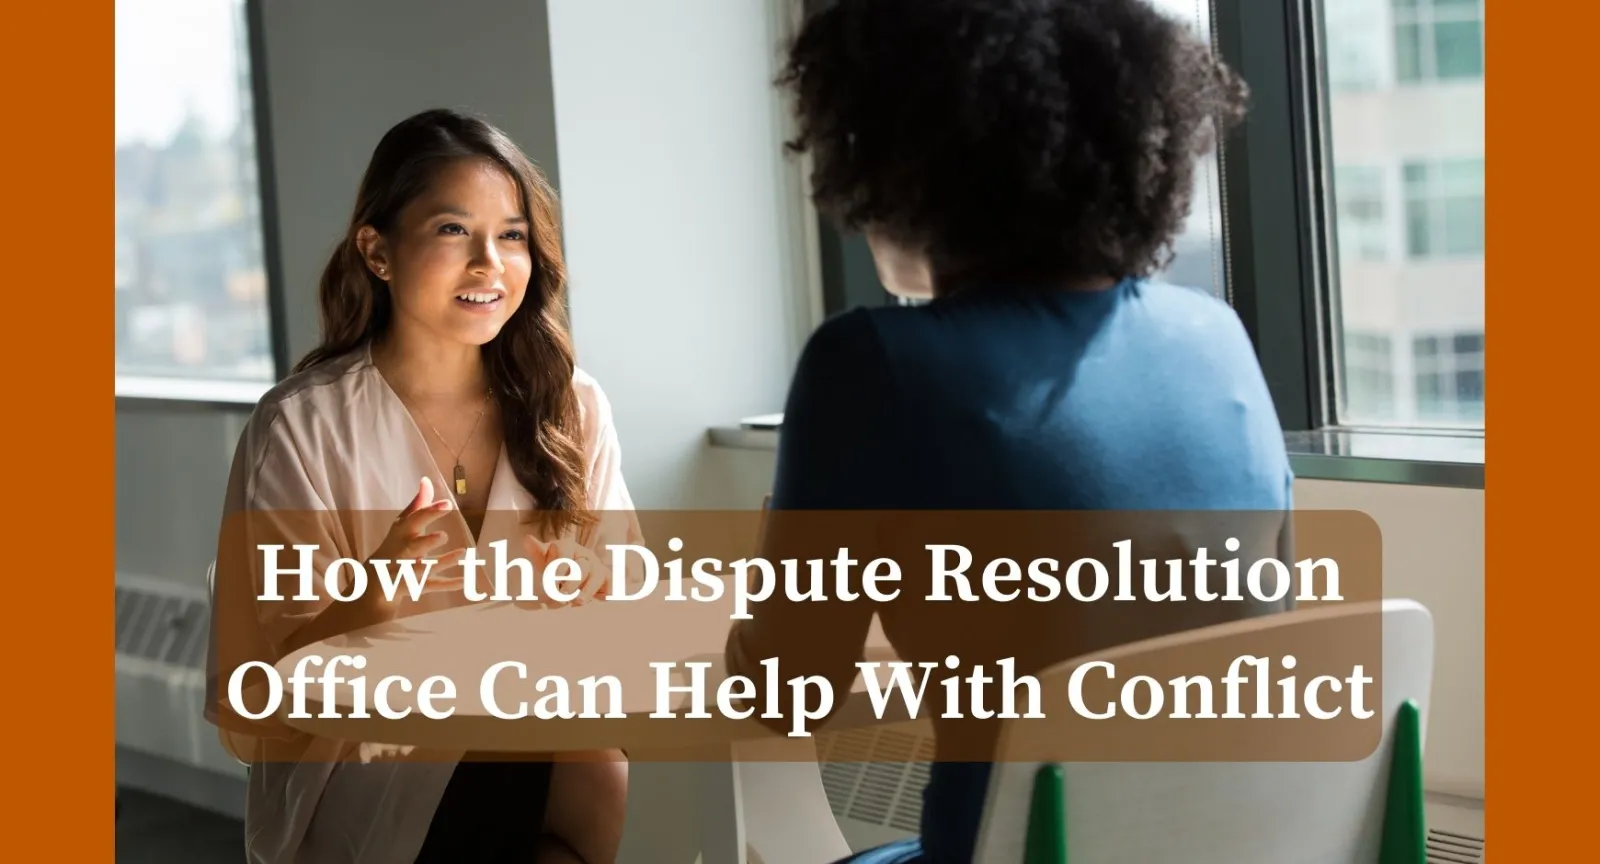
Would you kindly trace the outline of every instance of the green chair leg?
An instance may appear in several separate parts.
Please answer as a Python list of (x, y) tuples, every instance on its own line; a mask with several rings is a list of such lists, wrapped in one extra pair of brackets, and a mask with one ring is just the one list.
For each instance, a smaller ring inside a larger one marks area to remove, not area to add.
[(1396, 722), (1379, 859), (1380, 864), (1426, 864), (1426, 835), (1424, 803), (1420, 711), (1416, 702), (1409, 700), (1401, 705)]
[(1027, 828), (1024, 864), (1066, 864), (1067, 860), (1064, 773), (1061, 765), (1047, 764), (1040, 767), (1035, 776)]

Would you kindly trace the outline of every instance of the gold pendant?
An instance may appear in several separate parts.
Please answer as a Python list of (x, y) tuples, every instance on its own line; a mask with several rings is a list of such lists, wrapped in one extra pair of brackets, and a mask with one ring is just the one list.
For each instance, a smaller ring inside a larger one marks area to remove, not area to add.
[(466, 473), (463, 465), (457, 464), (454, 469), (454, 474), (455, 490), (457, 495), (465, 495), (467, 491), (466, 478)]

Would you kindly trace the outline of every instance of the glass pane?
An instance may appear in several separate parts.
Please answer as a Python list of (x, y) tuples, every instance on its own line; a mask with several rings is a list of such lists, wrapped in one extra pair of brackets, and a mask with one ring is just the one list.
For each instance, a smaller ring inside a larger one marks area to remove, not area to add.
[(1480, 159), (1467, 160), (1451, 159), (1439, 163), (1440, 183), (1444, 194), (1470, 194), (1481, 193), (1484, 188), (1484, 162)]
[(1448, 198), (1443, 202), (1444, 220), (1444, 238), (1443, 251), (1449, 256), (1481, 255), (1484, 250), (1485, 219), (1483, 198), (1475, 197)]
[(1429, 188), (1429, 174), (1428, 165), (1414, 162), (1407, 162), (1403, 168), (1403, 174), (1405, 190), (1407, 198), (1420, 197), (1427, 197)]
[(1413, 258), (1424, 258), (1431, 254), (1432, 247), (1431, 240), (1432, 230), (1431, 209), (1426, 202), (1412, 202), (1407, 204), (1407, 219), (1406, 223), (1407, 239), (1407, 254)]
[[(1432, 5), (1433, 17), (1437, 20), (1476, 20), (1481, 17), (1480, 4), (1481, 0), (1433, 0)], [(1402, 2), (1397, 5), (1404, 6), (1415, 6), (1414, 0), (1410, 2)]]
[(1436, 75), (1442, 79), (1475, 78), (1481, 77), (1483, 72), (1481, 26), (1477, 21), (1465, 22), (1437, 22), (1434, 27)]
[[(1205, 291), (1221, 299), (1231, 299), (1227, 287), (1223, 241), (1223, 225), (1219, 161), (1214, 153), (1198, 162), (1196, 169), (1191, 210), (1185, 226), (1175, 241), (1173, 262), (1157, 277), (1168, 282)], [(1210, 5), (1189, 0), (1154, 0), (1154, 5), (1168, 15), (1192, 28), (1208, 43), (1212, 41)]]
[(1417, 81), (1423, 77), (1421, 28), (1415, 23), (1399, 23), (1395, 29), (1396, 76), (1402, 82)]
[(1344, 356), (1347, 372), (1347, 385), (1350, 405), (1364, 416), (1374, 418), (1386, 418), (1394, 415), (1394, 376), (1390, 337), (1386, 334), (1346, 331)]
[(1426, 403), (1430, 411), (1438, 411), (1441, 399), (1442, 387), (1441, 377), (1435, 374), (1417, 375), (1417, 396), (1420, 403)]
[(1342, 166), (1337, 169), (1336, 192), (1339, 214), (1337, 228), (1342, 254), (1365, 260), (1381, 260), (1388, 255), (1388, 232), (1382, 169), (1369, 166)]
[(115, 237), (116, 355), (119, 384), (131, 378), (178, 379), (271, 383), (275, 377), (269, 329), (246, 23), (243, 0), (116, 0)]
[[(1385, 335), (1396, 348), (1388, 391), (1371, 373), (1373, 352), (1356, 355), (1349, 340), (1335, 368), (1338, 385), (1337, 422), (1346, 425), (1393, 425), (1482, 424), (1481, 390), (1458, 386), (1457, 374), (1481, 369), (1482, 350), (1453, 352), (1459, 335), (1465, 348), (1483, 333), (1484, 186), (1482, 4), (1479, 0), (1325, 0), (1321, 4), (1327, 58), (1369, 54), (1386, 60), (1378, 86), (1362, 90), (1331, 82), (1325, 126), (1336, 183), (1330, 212), (1337, 235), (1337, 278), (1332, 297), (1344, 332)], [(1388, 239), (1390, 255), (1371, 255), (1378, 241), (1356, 242), (1357, 236)], [(1380, 174), (1383, 187), (1374, 193), (1367, 178)], [(1393, 410), (1379, 410), (1387, 395)]]

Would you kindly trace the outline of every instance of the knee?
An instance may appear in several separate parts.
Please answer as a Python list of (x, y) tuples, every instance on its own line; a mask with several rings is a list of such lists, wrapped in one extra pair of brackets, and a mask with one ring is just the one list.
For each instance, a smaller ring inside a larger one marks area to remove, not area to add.
[(620, 752), (580, 754), (555, 763), (553, 770), (550, 803), (547, 813), (546, 830), (561, 839), (590, 864), (609, 864), (616, 858), (625, 819), (628, 789), (628, 763)]
[(580, 776), (575, 783), (582, 798), (587, 800), (598, 811), (612, 816), (618, 825), (622, 822), (627, 802), (629, 778), (629, 764), (619, 751), (612, 751), (593, 761), (573, 763), (569, 766)]

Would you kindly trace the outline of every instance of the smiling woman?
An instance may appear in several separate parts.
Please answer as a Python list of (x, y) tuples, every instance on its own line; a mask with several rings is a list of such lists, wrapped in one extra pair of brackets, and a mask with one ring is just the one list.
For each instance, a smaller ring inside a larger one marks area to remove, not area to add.
[[(452, 469), (452, 484), (469, 514), (480, 510), (501, 441), (491, 430), (503, 426), (505, 450), (515, 476), (542, 504), (544, 527), (554, 533), (583, 518), (578, 399), (570, 385), (575, 362), (563, 315), (566, 282), (552, 191), (541, 173), (502, 132), (475, 118), (435, 109), (397, 124), (379, 143), (363, 181), (345, 239), (327, 265), (320, 284), (324, 339), (296, 368), (305, 371), (361, 346), (371, 346), (374, 361), (429, 434), (432, 454)], [(453, 394), (443, 382), (478, 378)]]
[[(611, 862), (620, 840), (628, 771), (620, 753), (547, 762), (462, 753), (460, 759), (362, 764), (350, 757), (359, 744), (311, 739), (270, 716), (238, 712), (222, 691), (238, 670), (273, 664), (295, 647), (397, 616), (465, 602), (456, 579), (438, 579), (467, 550), (581, 543), (595, 547), (643, 542), (625, 482), (609, 404), (598, 383), (576, 367), (564, 317), (566, 283), (553, 192), (532, 162), (503, 133), (478, 118), (436, 109), (406, 119), (381, 138), (362, 180), (352, 218), (321, 279), (322, 343), (258, 403), (235, 453), (218, 551), (208, 714), (233, 754), (252, 766), (246, 825), (252, 861), (341, 862), (355, 849), (363, 860)], [(309, 569), (325, 573), (332, 563), (431, 558), (441, 562), (419, 598), (384, 598), (378, 590), (343, 602), (323, 596), (279, 598), (268, 590), (257, 549), (266, 544), (315, 547)]]

